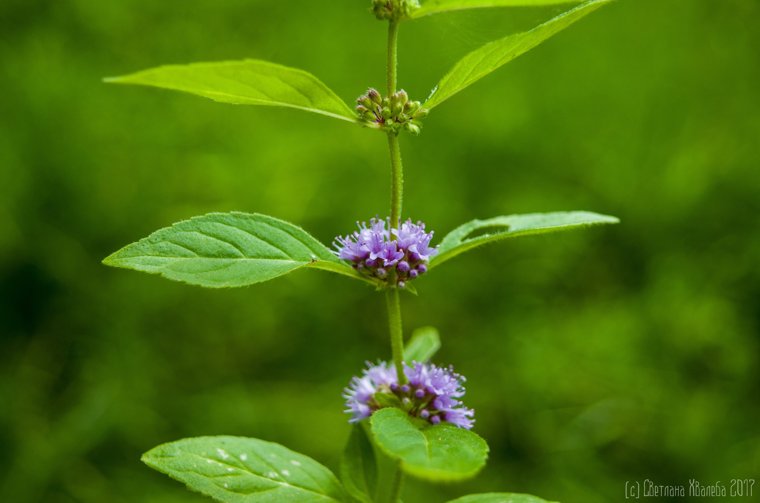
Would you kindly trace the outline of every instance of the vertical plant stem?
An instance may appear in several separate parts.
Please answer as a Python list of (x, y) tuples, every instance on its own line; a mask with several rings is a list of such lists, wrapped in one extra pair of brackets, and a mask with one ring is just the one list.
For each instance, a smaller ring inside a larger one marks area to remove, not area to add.
[(394, 470), (393, 477), (389, 494), (389, 502), (394, 503), (398, 502), (400, 495), (403, 482), (403, 473), (398, 463), (395, 464)]
[(388, 96), (396, 92), (397, 78), (397, 55), (398, 21), (392, 20), (389, 22), (388, 35), (387, 66), (387, 80)]
[(398, 137), (395, 133), (388, 131), (388, 141), (391, 163), (391, 204), (390, 219), (391, 227), (398, 228), (401, 218), (403, 199), (403, 167)]
[[(389, 279), (394, 286), (386, 290), (386, 299), (388, 314), (392, 356), (399, 384), (407, 383), (403, 368), (403, 353), (404, 343), (399, 291), (395, 284), (395, 271)], [(391, 200), (390, 223), (392, 228), (400, 226), (403, 196), (403, 167), (399, 143), (397, 135), (389, 130), (388, 135), (388, 141), (391, 164)], [(387, 71), (387, 82), (388, 98), (396, 92), (397, 82), (398, 47), (398, 20), (390, 20), (388, 30)], [(389, 494), (389, 502), (396, 503), (399, 499), (404, 475), (398, 463), (394, 467), (392, 483)]]
[(403, 331), (400, 307), (400, 303), (399, 292), (397, 288), (388, 288), (386, 291), (386, 300), (387, 304), (391, 345), (393, 361), (397, 372), (398, 381), (403, 384), (407, 381), (403, 371)]
[[(395, 285), (395, 274), (391, 273), (389, 280), (393, 286), (386, 290), (386, 299), (388, 311), (390, 337), (393, 361), (396, 368), (399, 383), (405, 383), (405, 377), (403, 371), (403, 333), (399, 293)], [(388, 139), (391, 162), (391, 206), (390, 223), (392, 228), (398, 228), (401, 214), (403, 191), (403, 168), (397, 135), (392, 132), (388, 132)], [(398, 24), (396, 20), (389, 21), (388, 40), (387, 78), (389, 96), (396, 92), (396, 83)]]
[[(388, 131), (388, 140), (391, 163), (391, 207), (390, 218), (392, 227), (398, 227), (401, 217), (403, 193), (403, 166), (398, 138), (396, 133)], [(398, 42), (398, 21), (393, 20), (389, 22), (388, 33), (387, 64), (387, 79), (388, 97), (396, 92), (397, 84)]]

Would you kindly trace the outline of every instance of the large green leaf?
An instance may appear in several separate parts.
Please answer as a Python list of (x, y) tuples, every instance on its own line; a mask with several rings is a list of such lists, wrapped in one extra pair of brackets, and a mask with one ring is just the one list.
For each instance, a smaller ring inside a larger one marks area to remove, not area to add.
[(278, 444), (250, 438), (220, 436), (191, 438), (161, 445), (144, 454), (142, 459), (148, 466), (186, 484), (190, 488), (224, 503), (278, 503), (284, 501), (295, 501), (307, 503), (347, 502), (345, 493), (335, 476), (325, 467), (308, 457), (290, 450)]
[(235, 61), (162, 66), (119, 77), (105, 79), (111, 83), (144, 85), (190, 93), (228, 104), (278, 106), (295, 108), (353, 122), (357, 117), (346, 103), (322, 82), (311, 74), (302, 70), (258, 60)]
[(413, 362), (426, 362), (430, 360), (441, 347), (440, 337), (437, 329), (430, 327), (423, 327), (414, 331), (404, 350), (404, 361), (408, 363)]
[(427, 101), (423, 106), (429, 109), (438, 105), (470, 85), (531, 49), (612, 0), (590, 0), (544, 23), (529, 31), (512, 35), (489, 43), (470, 53), (458, 62), (440, 81)]
[(581, 3), (584, 0), (423, 0), (421, 7), (415, 10), (411, 13), (410, 18), (418, 18), (430, 15), (454, 11), (484, 8), (507, 7), (534, 7), (563, 4)]
[(304, 267), (324, 269), (368, 282), (350, 267), (337, 259), (330, 250), (302, 229), (290, 223), (264, 215), (234, 212), (230, 213), (213, 213), (183, 221), (157, 231), (146, 238), (125, 247), (103, 260), (106, 265), (137, 270), (160, 275), (168, 279), (211, 288), (240, 287), (266, 281)]
[(438, 247), (439, 253), (431, 259), (430, 266), (434, 267), (464, 252), (485, 244), (509, 238), (563, 231), (598, 225), (619, 223), (618, 218), (584, 211), (575, 211), (571, 212), (562, 212), (501, 216), (485, 220), (472, 220), (457, 228), (444, 237)]
[(556, 502), (549, 502), (546, 500), (528, 494), (506, 493), (484, 493), (465, 496), (451, 501), (448, 503), (558, 503)]
[(371, 432), (376, 443), (388, 457), (399, 460), (402, 471), (414, 476), (433, 481), (456, 481), (474, 477), (486, 463), (488, 447), (485, 441), (473, 432), (448, 424), (431, 425), (427, 422), (411, 417), (405, 412), (396, 408), (385, 408), (377, 411), (371, 416)]
[(353, 427), (347, 444), (340, 462), (340, 476), (346, 490), (353, 498), (363, 503), (372, 503), (372, 496), (375, 492), (377, 484), (378, 470), (374, 450), (362, 423)]

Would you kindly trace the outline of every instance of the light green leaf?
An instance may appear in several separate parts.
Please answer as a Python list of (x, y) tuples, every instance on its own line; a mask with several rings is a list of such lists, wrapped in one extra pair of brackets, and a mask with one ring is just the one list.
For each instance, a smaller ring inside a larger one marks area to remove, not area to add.
[(487, 459), (488, 447), (485, 441), (473, 432), (448, 424), (431, 425), (427, 422), (411, 417), (405, 412), (396, 408), (386, 408), (376, 411), (371, 417), (371, 429), (374, 440), (381, 450), (391, 458), (399, 460), (401, 468), (404, 472), (417, 477), (433, 481), (456, 481), (471, 478), (483, 468)]
[(363, 503), (372, 503), (372, 496), (375, 491), (377, 484), (378, 470), (374, 450), (363, 425), (354, 425), (340, 463), (340, 476), (346, 490), (355, 499)]
[(162, 66), (124, 76), (105, 79), (108, 83), (143, 85), (179, 91), (201, 96), (223, 103), (245, 105), (281, 106), (299, 109), (353, 122), (356, 122), (356, 115), (347, 104), (322, 82), (311, 74), (302, 70), (258, 60), (235, 61)]
[(106, 265), (136, 270), (160, 275), (168, 279), (211, 288), (240, 287), (266, 281), (304, 267), (322, 269), (369, 282), (349, 266), (339, 261), (330, 250), (302, 229), (290, 223), (264, 215), (233, 212), (229, 213), (213, 213), (183, 221), (157, 231), (146, 238), (125, 247), (103, 260)]
[(430, 327), (423, 327), (414, 331), (410, 340), (407, 344), (404, 350), (404, 361), (408, 363), (415, 361), (424, 363), (430, 360), (441, 347), (440, 337), (437, 329)]
[(423, 107), (429, 109), (438, 105), (470, 85), (531, 49), (612, 0), (590, 0), (564, 13), (529, 31), (512, 35), (489, 43), (470, 53), (458, 62), (440, 81)]
[(619, 223), (618, 218), (584, 211), (575, 211), (571, 212), (562, 212), (501, 216), (485, 220), (473, 220), (462, 225), (445, 236), (438, 247), (439, 253), (430, 260), (430, 267), (436, 266), (464, 252), (485, 244), (509, 238), (563, 231), (598, 225)]
[(275, 503), (285, 501), (295, 501), (310, 503), (345, 502), (347, 498), (339, 482), (329, 470), (309, 457), (290, 450), (278, 444), (251, 438), (221, 436), (190, 438), (161, 445), (143, 455), (142, 461), (152, 468), (186, 484), (191, 489), (225, 503)]
[(483, 494), (477, 494), (465, 496), (451, 501), (448, 503), (558, 503), (556, 502), (550, 502), (532, 495), (512, 493), (487, 493)]
[(581, 3), (584, 0), (423, 0), (421, 7), (415, 10), (411, 13), (410, 18), (414, 19), (430, 15), (454, 11), (484, 8), (509, 7), (536, 7), (563, 4)]

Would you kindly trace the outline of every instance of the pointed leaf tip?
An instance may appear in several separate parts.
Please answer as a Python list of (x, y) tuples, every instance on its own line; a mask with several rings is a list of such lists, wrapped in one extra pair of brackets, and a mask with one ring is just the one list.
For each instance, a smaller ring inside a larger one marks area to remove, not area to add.
[(583, 211), (540, 213), (504, 216), (500, 216), (484, 220), (476, 219), (459, 226), (444, 237), (438, 247), (439, 253), (431, 259), (430, 264), (431, 268), (474, 248), (490, 243), (505, 239), (517, 237), (550, 233), (584, 228), (599, 225), (617, 224), (621, 221), (617, 217)]
[(528, 31), (511, 35), (488, 43), (465, 56), (442, 78), (423, 107), (430, 109), (442, 103), (467, 87), (555, 35), (605, 4), (609, 3), (614, 0), (590, 0), (563, 13)]
[(581, 3), (585, 0), (426, 0), (419, 9), (414, 10), (410, 17), (413, 18), (418, 18), (436, 14), (445, 13), (463, 10), (490, 8), (525, 7), (537, 7), (567, 4), (576, 4)]
[(339, 261), (329, 249), (301, 228), (287, 222), (265, 215), (233, 212), (229, 213), (213, 213), (183, 221), (157, 231), (149, 236), (118, 251), (102, 260), (105, 265), (156, 274), (172, 280), (210, 288), (242, 287), (269, 280), (304, 267), (327, 270), (356, 279), (367, 281), (349, 266)]
[(350, 107), (320, 80), (306, 71), (259, 60), (244, 60), (207, 63), (194, 63), (183, 65), (168, 65), (149, 69), (126, 75), (104, 79), (108, 83), (141, 85), (183, 92), (208, 98), (221, 103), (247, 105), (279, 106), (303, 110), (351, 122), (356, 122), (356, 115)]

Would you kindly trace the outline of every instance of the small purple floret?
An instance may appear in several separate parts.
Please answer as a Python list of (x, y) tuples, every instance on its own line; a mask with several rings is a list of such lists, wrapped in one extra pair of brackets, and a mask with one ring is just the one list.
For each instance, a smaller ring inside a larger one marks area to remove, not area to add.
[(376, 410), (390, 405), (394, 401), (411, 416), (426, 420), (432, 424), (445, 422), (470, 430), (474, 423), (474, 410), (464, 407), (460, 399), (465, 393), (463, 385), (465, 378), (454, 372), (452, 367), (445, 368), (430, 364), (414, 363), (410, 365), (404, 364), (404, 374), (408, 380), (407, 384), (399, 386), (394, 366), (385, 362), (374, 364), (368, 363), (361, 377), (354, 377), (344, 392), (347, 407), (345, 411), (352, 416), (349, 422), (355, 423), (370, 416)]
[(391, 228), (389, 221), (372, 218), (369, 223), (357, 223), (358, 230), (347, 236), (336, 238), (334, 245), (336, 249), (335, 253), (340, 259), (352, 262), (355, 269), (362, 274), (384, 281), (388, 281), (390, 271), (394, 271), (395, 285), (403, 288), (408, 280), (416, 278), (427, 271), (427, 262), (439, 251), (434, 247), (429, 247), (434, 232), (425, 233), (425, 226), (423, 222), (413, 223), (410, 219), (401, 224), (399, 228)]

